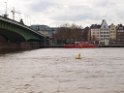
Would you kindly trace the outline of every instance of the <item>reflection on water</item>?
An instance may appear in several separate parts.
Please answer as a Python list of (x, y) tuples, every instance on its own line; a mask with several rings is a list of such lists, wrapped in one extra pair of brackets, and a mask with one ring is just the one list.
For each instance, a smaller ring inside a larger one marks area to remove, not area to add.
[[(23, 52), (18, 53), (6, 54), (0, 56), (0, 93), (124, 93), (124, 54), (123, 56), (124, 49), (122, 48), (103, 48), (99, 49), (41, 49)], [(75, 59), (75, 56), (80, 52), (82, 59)]]

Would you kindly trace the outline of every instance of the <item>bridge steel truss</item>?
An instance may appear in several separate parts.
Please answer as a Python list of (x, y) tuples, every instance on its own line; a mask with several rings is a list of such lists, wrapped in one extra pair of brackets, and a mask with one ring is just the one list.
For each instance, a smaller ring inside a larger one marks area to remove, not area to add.
[(11, 42), (23, 42), (36, 41), (41, 43), (45, 45), (46, 45), (48, 41), (48, 37), (42, 34), (35, 31), (29, 27), (18, 22), (7, 18), (1, 17), (0, 18), (0, 35), (1, 35), (5, 38), (9, 40)]

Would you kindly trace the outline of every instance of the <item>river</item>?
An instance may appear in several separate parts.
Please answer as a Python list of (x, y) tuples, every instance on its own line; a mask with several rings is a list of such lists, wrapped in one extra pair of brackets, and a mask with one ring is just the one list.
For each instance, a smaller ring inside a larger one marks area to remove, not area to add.
[[(77, 49), (72, 49), (52, 48), (40, 49), (28, 51), (18, 52), (16, 53), (0, 54), (0, 93), (124, 93), (124, 48), (105, 48)], [(75, 57), (79, 52), (81, 55), (81, 59), (75, 59)]]

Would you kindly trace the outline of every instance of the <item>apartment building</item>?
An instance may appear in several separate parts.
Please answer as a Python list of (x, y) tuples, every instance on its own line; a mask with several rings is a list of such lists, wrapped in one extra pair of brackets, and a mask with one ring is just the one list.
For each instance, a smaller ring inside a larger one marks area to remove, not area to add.
[(110, 42), (108, 43), (112, 44), (115, 44), (116, 42), (116, 26), (112, 23), (109, 27), (109, 36)]
[(116, 41), (117, 45), (122, 46), (124, 46), (124, 26), (122, 24), (118, 24), (117, 28), (116, 31), (117, 29), (116, 37)]
[(100, 32), (100, 45), (107, 46), (109, 45), (109, 27), (106, 21), (107, 20), (102, 20), (102, 22)]
[(94, 44), (99, 44), (100, 38), (100, 31), (101, 25), (93, 24), (92, 26), (91, 24), (90, 30), (91, 38), (91, 42)]

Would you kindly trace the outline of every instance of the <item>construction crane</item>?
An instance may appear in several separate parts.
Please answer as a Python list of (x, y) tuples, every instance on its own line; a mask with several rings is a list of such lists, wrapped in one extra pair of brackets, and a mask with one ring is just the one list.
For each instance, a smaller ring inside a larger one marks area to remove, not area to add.
[(15, 20), (15, 13), (20, 14), (22, 13), (20, 12), (15, 10), (14, 6), (12, 11), (11, 9), (11, 11), (13, 16), (13, 20)]

